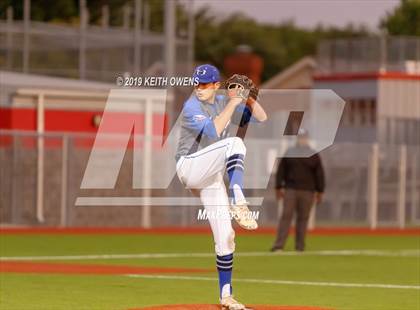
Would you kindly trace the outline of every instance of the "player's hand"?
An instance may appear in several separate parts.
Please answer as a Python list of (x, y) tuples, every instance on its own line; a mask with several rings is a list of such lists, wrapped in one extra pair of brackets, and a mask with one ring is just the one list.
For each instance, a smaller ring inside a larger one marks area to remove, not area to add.
[(323, 200), (323, 193), (317, 192), (316, 192), (314, 196), (314, 201), (316, 204), (320, 204)]
[(235, 107), (242, 103), (244, 99), (242, 97), (236, 96), (232, 96), (234, 97), (231, 97), (228, 103), (229, 104), (235, 106)]
[(282, 189), (276, 189), (276, 197), (278, 201), (279, 199), (279, 201), (283, 199), (284, 197), (284, 190)]

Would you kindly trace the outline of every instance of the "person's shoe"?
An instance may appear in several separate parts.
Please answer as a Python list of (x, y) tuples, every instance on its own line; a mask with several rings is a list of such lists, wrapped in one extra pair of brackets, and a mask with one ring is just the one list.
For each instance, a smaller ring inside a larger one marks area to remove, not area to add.
[(233, 298), (233, 296), (228, 296), (221, 298), (220, 302), (223, 310), (243, 310), (247, 308), (242, 304)]
[(270, 252), (281, 252), (284, 250), (282, 248), (276, 247), (272, 247), (270, 250)]
[(253, 217), (253, 213), (248, 209), (247, 202), (242, 202), (244, 203), (234, 204), (230, 206), (230, 211), (232, 216), (241, 227), (248, 230), (254, 230), (258, 228), (258, 225), (256, 221)]

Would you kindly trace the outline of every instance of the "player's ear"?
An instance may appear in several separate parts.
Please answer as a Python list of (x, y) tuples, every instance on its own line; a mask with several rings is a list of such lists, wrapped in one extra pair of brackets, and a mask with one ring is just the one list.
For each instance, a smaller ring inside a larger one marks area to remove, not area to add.
[(215, 82), (214, 85), (216, 90), (220, 88), (221, 87), (221, 83), (219, 82)]

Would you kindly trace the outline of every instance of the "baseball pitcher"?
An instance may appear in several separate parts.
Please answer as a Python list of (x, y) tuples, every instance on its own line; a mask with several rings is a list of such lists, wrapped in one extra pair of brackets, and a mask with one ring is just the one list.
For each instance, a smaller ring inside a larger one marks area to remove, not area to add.
[[(258, 89), (248, 77), (234, 74), (221, 86), (219, 70), (208, 63), (197, 67), (194, 72), (193, 77), (199, 82), (191, 96), (184, 104), (182, 114), (181, 133), (176, 156), (176, 171), (181, 182), (194, 193), (198, 195), (207, 213), (218, 215), (208, 217), (215, 242), (216, 262), (219, 277), (220, 301), (223, 308), (238, 310), (246, 307), (233, 298), (231, 285), (235, 234), (230, 219), (234, 218), (241, 227), (251, 230), (257, 229), (258, 225), (248, 208), (243, 191), (244, 161), (246, 154), (246, 148), (242, 139), (238, 137), (229, 137), (229, 125), (234, 124), (242, 127), (251, 122), (261, 122), (267, 120), (267, 115), (257, 100), (258, 96)], [(229, 186), (227, 192), (223, 178), (227, 172)], [(226, 91), (223, 95), (217, 92), (222, 86)]]

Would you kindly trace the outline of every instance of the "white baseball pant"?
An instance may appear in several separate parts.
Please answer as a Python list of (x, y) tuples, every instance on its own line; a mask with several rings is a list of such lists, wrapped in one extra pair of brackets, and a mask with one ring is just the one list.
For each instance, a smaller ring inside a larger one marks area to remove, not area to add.
[(235, 137), (230, 137), (214, 143), (192, 154), (180, 158), (176, 166), (177, 174), (182, 183), (188, 188), (200, 190), (200, 199), (208, 214), (216, 214), (219, 216), (208, 216), (215, 244), (215, 251), (217, 255), (222, 256), (233, 253), (235, 249), (234, 239), (235, 235), (229, 214), (229, 200), (223, 178), (226, 166), (226, 159), (233, 155), (237, 154), (246, 155), (246, 148), (241, 138)]

